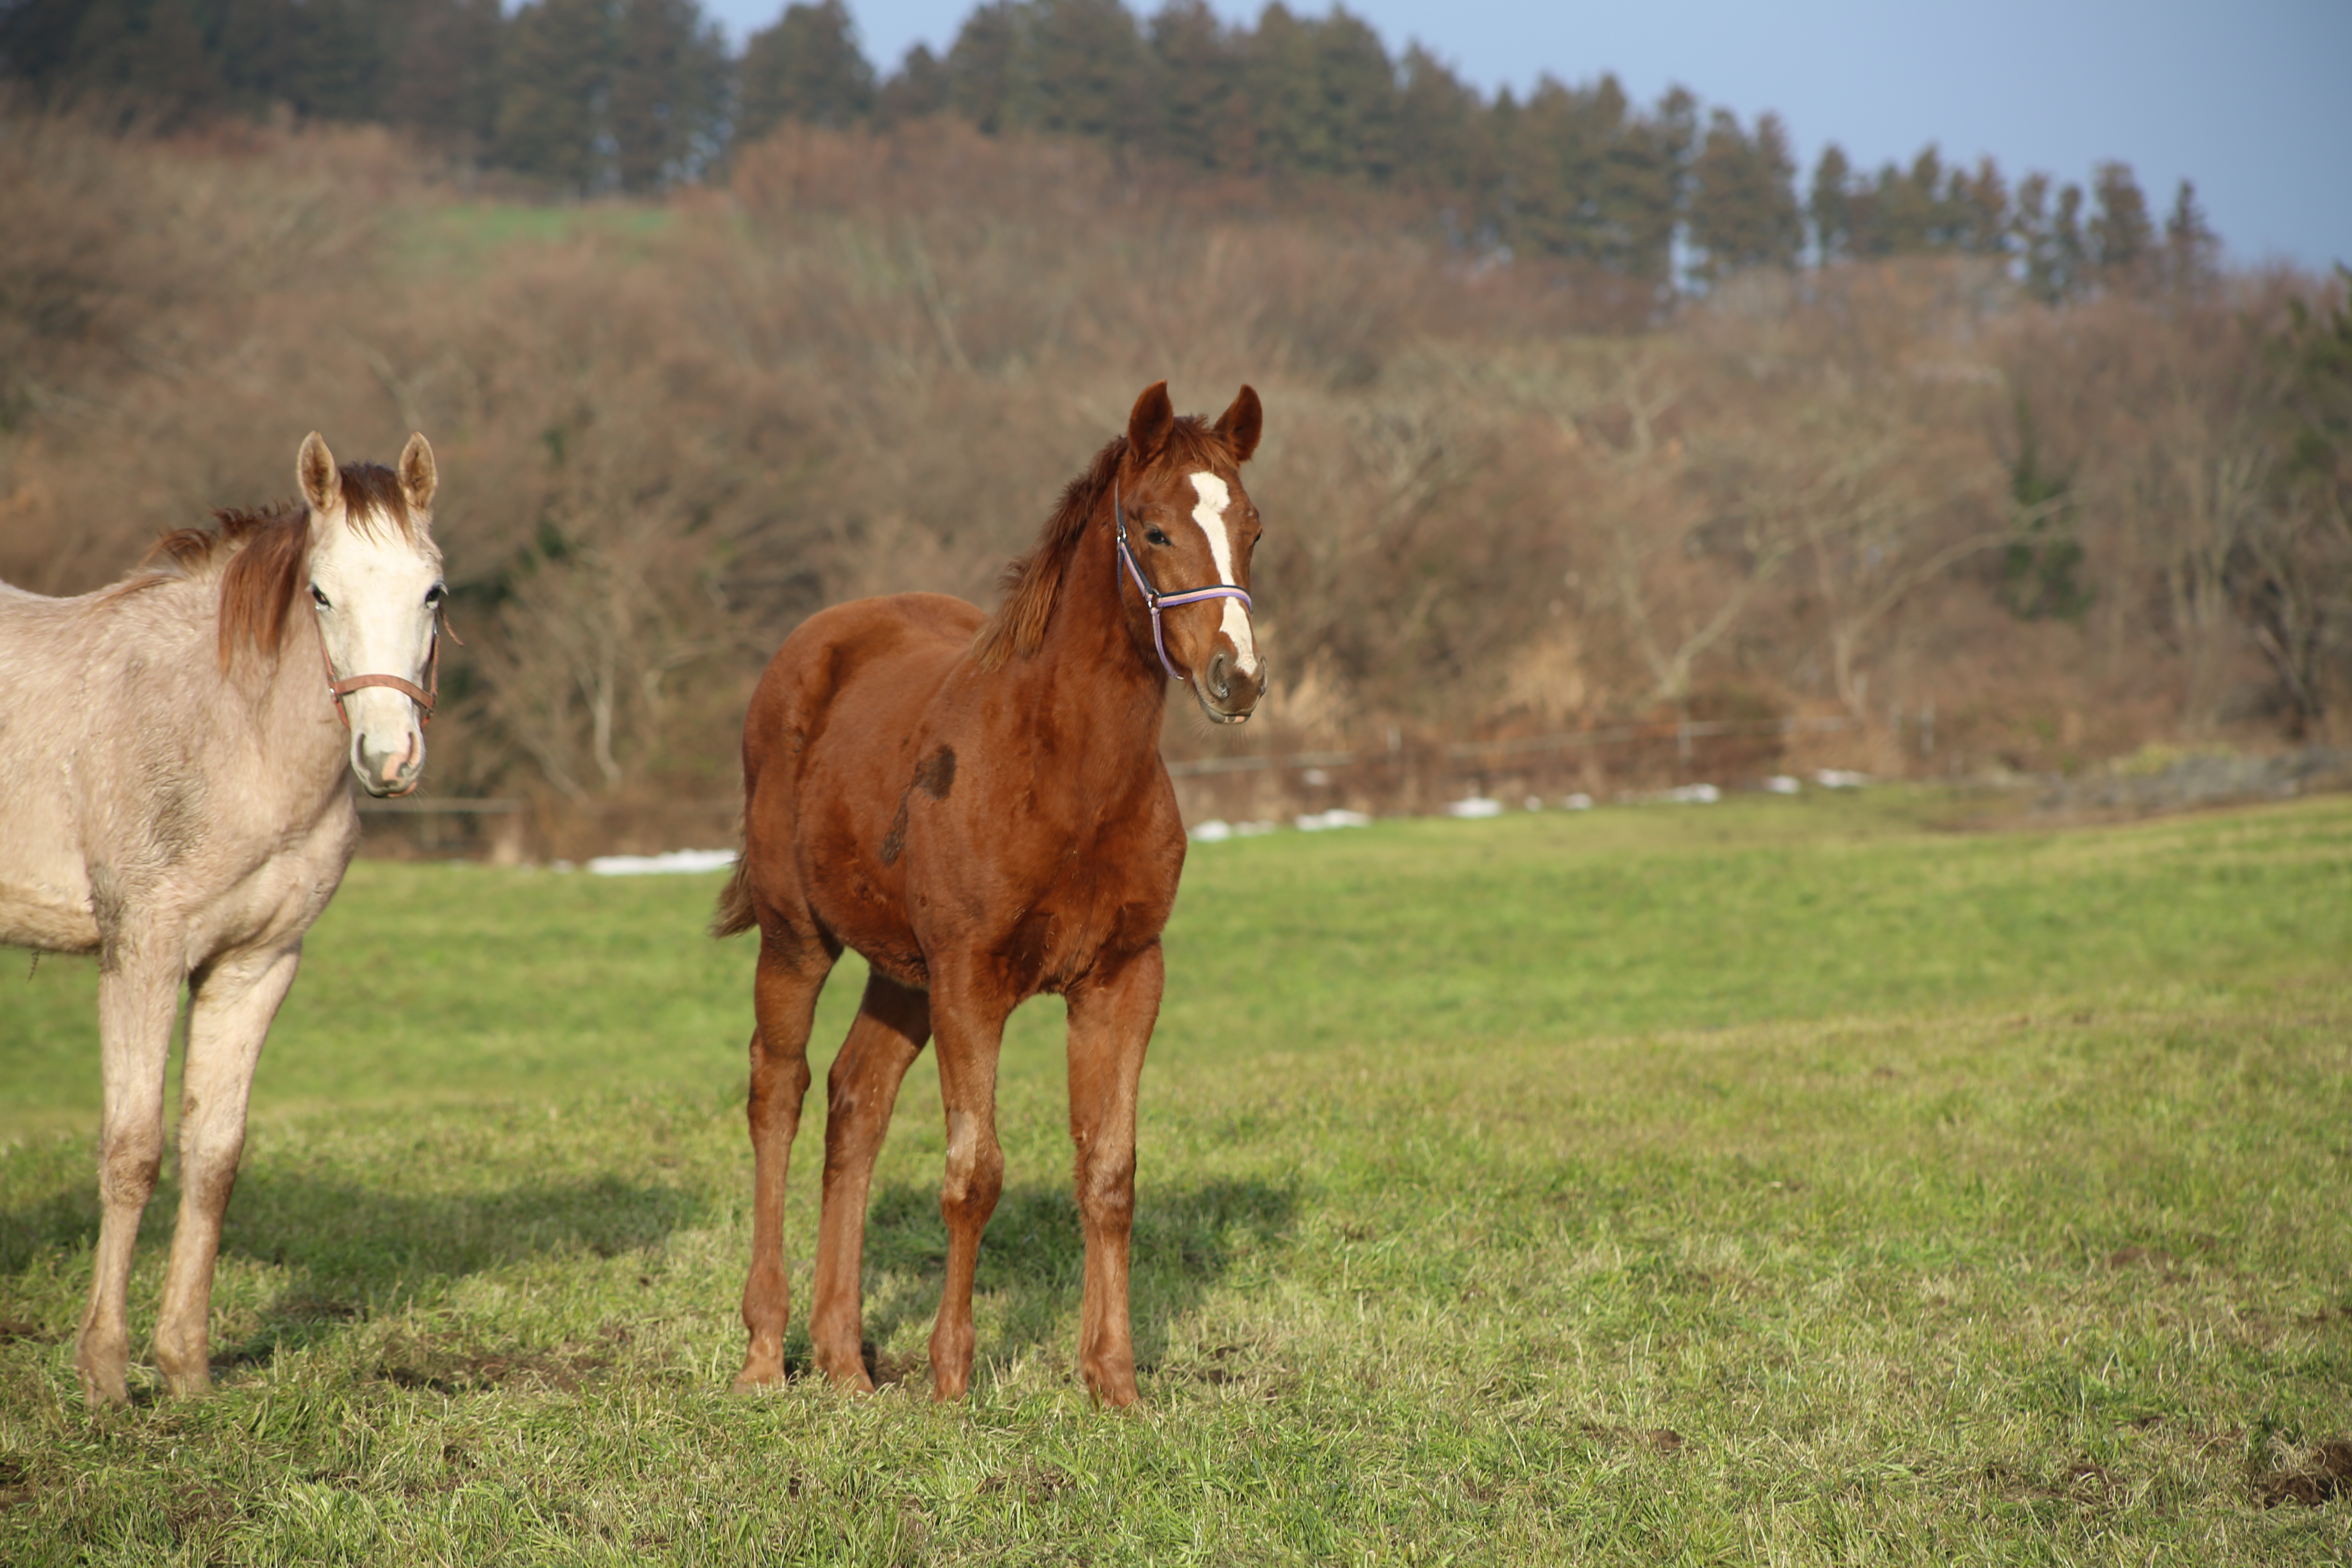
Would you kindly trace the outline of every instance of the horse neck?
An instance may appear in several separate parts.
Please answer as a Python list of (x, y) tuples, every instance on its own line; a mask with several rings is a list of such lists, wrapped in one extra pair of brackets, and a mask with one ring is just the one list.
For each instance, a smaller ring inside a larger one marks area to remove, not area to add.
[(218, 597), (215, 586), (205, 583), (200, 589), (212, 596), (211, 612), (200, 618), (201, 634), (190, 654), (190, 668), (210, 692), (216, 711), (211, 721), (215, 733), (239, 732), (267, 762), (268, 777), (287, 794), (287, 805), (299, 814), (303, 796), (327, 797), (347, 787), (348, 738), (343, 728), (318, 721), (330, 703), (320, 635), (314, 620), (297, 606), (298, 619), (276, 651), (248, 646), (238, 648), (226, 672), (218, 663)]
[(1156, 757), (1167, 692), (1166, 672), (1138, 648), (1126, 614), (1129, 590), (1121, 578), (1109, 529), (1090, 523), (1066, 569), (1054, 610), (1036, 655), (1024, 662), (1023, 675), (1035, 685), (1033, 710), (1054, 713), (1065, 732), (1083, 739), (1079, 751), (1087, 763), (1122, 769), (1140, 756)]

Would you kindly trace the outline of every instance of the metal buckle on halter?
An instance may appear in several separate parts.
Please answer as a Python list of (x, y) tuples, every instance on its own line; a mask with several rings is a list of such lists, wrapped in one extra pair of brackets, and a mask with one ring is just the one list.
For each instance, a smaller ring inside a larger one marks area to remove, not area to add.
[(1247, 609), (1253, 607), (1249, 593), (1235, 584), (1223, 584), (1166, 595), (1156, 591), (1141, 573), (1129, 547), (1118, 481), (1114, 474), (1114, 510), (1117, 552), (1128, 574), (1133, 577), (1151, 618), (1155, 649), (1168, 675), (1183, 684), (1190, 684), (1188, 678), (1175, 667), (1166, 652), (1160, 617), (1163, 607), (1176, 607), (1220, 597), (1239, 599)]

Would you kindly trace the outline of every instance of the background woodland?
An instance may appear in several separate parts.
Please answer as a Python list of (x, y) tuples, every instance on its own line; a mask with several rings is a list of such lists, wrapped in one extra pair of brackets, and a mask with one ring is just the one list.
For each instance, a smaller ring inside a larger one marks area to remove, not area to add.
[[(22, 0), (1, 5), (0, 578), (45, 593), (79, 593), (119, 576), (163, 528), (283, 494), (301, 433), (320, 427), (344, 459), (387, 458), (412, 426), (435, 441), (457, 631), (432, 787), (530, 800), (539, 840), (556, 848), (678, 838), (684, 802), (723, 826), (741, 706), (769, 652), (809, 610), (851, 596), (920, 586), (980, 598), (1148, 381), (1212, 411), (1248, 380), (1267, 398), (1268, 439), (1248, 479), (1270, 525), (1257, 562), (1259, 622), (1278, 680), (1258, 723), (1227, 736), (1171, 706), (1171, 757), (1327, 751), (1402, 759), (1387, 769), (1233, 775), (1224, 812), (1319, 802), (1409, 807), (1473, 788), (1612, 790), (1829, 763), (1882, 773), (2068, 772), (2146, 747), (2336, 739), (2352, 679), (2352, 327), (2342, 280), (2227, 268), (2186, 186), (2160, 222), (2120, 162), (2076, 184), (1939, 161), (1862, 174), (1832, 149), (1801, 192), (1778, 121), (1707, 111), (1687, 92), (1633, 106), (1612, 80), (1484, 98), (1417, 48), (1398, 59), (1346, 12), (1225, 28), (1203, 8), (1025, 0), (975, 10), (944, 59), (917, 50), (885, 78), (861, 58), (841, 7), (793, 5), (733, 58), (689, 0), (542, 0), (509, 16), (474, 0)], [(1585, 747), (1501, 773), (1444, 748), (1613, 725), (1834, 719), (1843, 728), (1730, 748)]]

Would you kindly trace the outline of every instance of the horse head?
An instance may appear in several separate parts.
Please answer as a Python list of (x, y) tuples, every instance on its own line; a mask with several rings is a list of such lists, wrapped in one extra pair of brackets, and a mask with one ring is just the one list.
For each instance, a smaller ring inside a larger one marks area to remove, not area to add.
[(1239, 468), (1253, 455), (1262, 432), (1263, 412), (1257, 395), (1247, 384), (1209, 429), (1176, 417), (1164, 381), (1145, 389), (1133, 407), (1113, 501), (1125, 572), (1136, 591), (1128, 618), (1143, 648), (1188, 686), (1213, 721), (1235, 724), (1248, 719), (1265, 689), (1266, 670), (1255, 645), (1248, 591), (1252, 556), (1262, 530), (1259, 515), (1241, 482)]
[(298, 478), (310, 512), (307, 590), (316, 614), (330, 688), (350, 733), (350, 764), (362, 790), (378, 797), (408, 794), (421, 779), (425, 761), (424, 727), (433, 710), (440, 612), (446, 595), (440, 552), (430, 538), (431, 504), (438, 480), (433, 454), (422, 434), (412, 434), (394, 471), (369, 464), (340, 468), (320, 434), (310, 433), (298, 453)]

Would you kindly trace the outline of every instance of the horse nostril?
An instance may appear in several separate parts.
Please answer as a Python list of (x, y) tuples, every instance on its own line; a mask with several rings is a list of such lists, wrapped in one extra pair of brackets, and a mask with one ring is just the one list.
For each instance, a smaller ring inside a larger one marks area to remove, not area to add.
[(1230, 682), (1228, 677), (1229, 661), (1225, 654), (1221, 651), (1211, 658), (1208, 671), (1209, 685), (1213, 694), (1222, 700), (1230, 694)]

